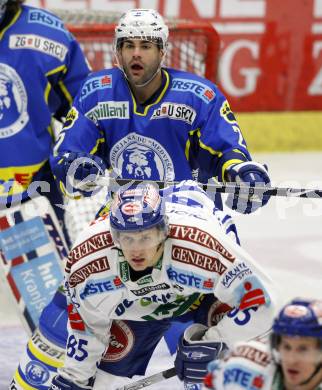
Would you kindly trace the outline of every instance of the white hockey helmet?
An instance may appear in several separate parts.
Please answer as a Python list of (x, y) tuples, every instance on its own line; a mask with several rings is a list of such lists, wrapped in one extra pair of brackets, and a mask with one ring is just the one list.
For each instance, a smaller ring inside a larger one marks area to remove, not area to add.
[(152, 9), (131, 9), (122, 15), (115, 29), (115, 42), (114, 40), (115, 50), (119, 48), (122, 42), (126, 39), (138, 39), (152, 41), (159, 45), (159, 48), (166, 49), (169, 32), (169, 30), (162, 17), (158, 12)]

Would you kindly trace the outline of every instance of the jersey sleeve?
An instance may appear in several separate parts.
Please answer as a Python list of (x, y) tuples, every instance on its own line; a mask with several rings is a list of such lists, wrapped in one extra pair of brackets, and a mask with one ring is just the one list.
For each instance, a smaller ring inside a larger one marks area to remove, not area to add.
[(99, 308), (93, 306), (87, 301), (81, 301), (77, 289), (72, 288), (68, 288), (67, 300), (68, 318), (68, 335), (66, 347), (66, 352), (64, 366), (58, 370), (61, 375), (79, 386), (86, 386), (89, 382), (96, 374), (97, 366), (108, 344), (110, 334), (109, 332), (112, 321), (109, 319), (108, 312), (104, 315), (100, 312)]
[(267, 274), (244, 250), (234, 243), (229, 244), (226, 237), (226, 243), (223, 239), (221, 243), (234, 255), (230, 259), (230, 265), (226, 262), (224, 271), (216, 284), (214, 291), (215, 296), (221, 301), (229, 305), (232, 309), (217, 325), (209, 329), (206, 336), (207, 339), (215, 339), (223, 341), (231, 348), (237, 341), (243, 341), (264, 335), (269, 332), (278, 304), (276, 286)]
[[(192, 145), (198, 145), (196, 155), (196, 163), (199, 169), (199, 181), (204, 182), (213, 177), (220, 181), (225, 181), (225, 173), (228, 167), (234, 164), (251, 160), (250, 154), (236, 119), (232, 111), (226, 98), (214, 85), (214, 97), (212, 101), (207, 104), (203, 104), (200, 114), (200, 120), (195, 131), (191, 134), (192, 140)], [(192, 152), (195, 149), (191, 147)]]
[[(98, 282), (97, 277), (106, 280), (106, 272), (110, 269), (108, 248), (112, 245), (108, 233), (98, 224), (93, 224), (79, 234), (75, 244), (69, 255), (65, 269), (65, 287), (68, 315), (66, 353), (64, 366), (58, 370), (61, 375), (79, 386), (85, 387), (96, 374), (97, 364), (101, 359), (102, 355), (109, 346), (110, 330), (112, 323), (111, 314), (117, 299), (114, 293), (104, 294), (104, 310), (100, 307), (101, 298), (95, 295), (93, 300), (89, 291), (93, 283)], [(94, 250), (87, 247), (94, 239), (98, 246)]]
[(65, 57), (61, 65), (50, 70), (46, 75), (48, 82), (48, 106), (55, 118), (61, 121), (67, 114), (72, 105), (73, 100), (77, 94), (87, 76), (91, 71), (90, 66), (78, 42), (68, 30), (64, 29), (61, 39), (61, 43), (67, 48)]
[(78, 152), (100, 155), (99, 149), (105, 141), (104, 133), (100, 129), (98, 124), (94, 120), (90, 118), (88, 113), (95, 108), (95, 103), (92, 99), (82, 100), (82, 89), (81, 89), (75, 99), (72, 107), (68, 113), (62, 130), (59, 135), (52, 153), (50, 157), (50, 165), (58, 183), (59, 187), (64, 194), (69, 195), (65, 185), (66, 181), (66, 171), (64, 165), (64, 157), (66, 153), (73, 152), (77, 153)]

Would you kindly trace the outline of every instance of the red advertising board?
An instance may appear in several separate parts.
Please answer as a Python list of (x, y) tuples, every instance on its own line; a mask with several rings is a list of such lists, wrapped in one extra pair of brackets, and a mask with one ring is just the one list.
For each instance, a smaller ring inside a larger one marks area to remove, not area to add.
[(317, 110), (322, 110), (322, 0), (135, 0), (131, 1), (115, 0), (36, 0), (28, 2), (45, 8), (98, 9), (106, 11), (125, 11), (130, 8), (156, 8), (164, 17), (207, 21), (213, 24), (221, 36), (222, 46), (219, 65), (218, 83), (236, 111)]

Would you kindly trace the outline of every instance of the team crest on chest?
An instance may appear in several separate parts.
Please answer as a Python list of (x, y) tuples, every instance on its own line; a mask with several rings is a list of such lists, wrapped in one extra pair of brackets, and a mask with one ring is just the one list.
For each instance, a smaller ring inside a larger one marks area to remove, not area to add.
[(15, 70), (6, 64), (0, 63), (0, 139), (10, 137), (21, 131), (25, 126), (29, 120), (29, 117), (27, 111), (27, 101), (28, 103), (27, 95), (24, 84), (22, 80)]
[(121, 177), (132, 177), (133, 179), (142, 180), (157, 179), (170, 181), (174, 179), (174, 171), (173, 162), (170, 156), (164, 147), (154, 139), (134, 133), (131, 133), (124, 137), (112, 147), (110, 154), (111, 165), (117, 174), (121, 175)]

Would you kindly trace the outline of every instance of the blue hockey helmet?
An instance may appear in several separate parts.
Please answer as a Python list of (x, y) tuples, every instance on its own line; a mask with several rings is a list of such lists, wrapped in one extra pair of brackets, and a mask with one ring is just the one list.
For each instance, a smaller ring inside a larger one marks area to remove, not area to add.
[(141, 231), (156, 227), (164, 231), (166, 237), (168, 230), (167, 218), (164, 214), (163, 209), (163, 203), (158, 188), (152, 184), (148, 183), (143, 185), (133, 186), (125, 190), (120, 189), (115, 195), (110, 210), (110, 222), (111, 232), (115, 243), (117, 244), (116, 233), (125, 232)]
[(281, 336), (313, 337), (318, 339), (320, 343), (320, 347), (322, 348), (322, 300), (293, 299), (291, 302), (284, 306), (274, 321), (272, 329), (273, 330), (271, 340), (272, 348), (276, 349), (280, 341)]

